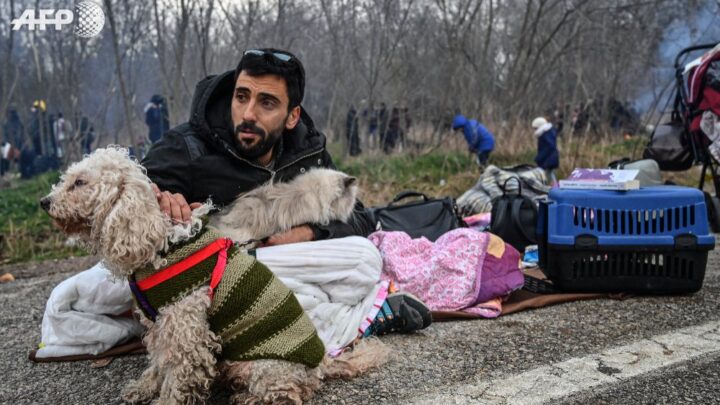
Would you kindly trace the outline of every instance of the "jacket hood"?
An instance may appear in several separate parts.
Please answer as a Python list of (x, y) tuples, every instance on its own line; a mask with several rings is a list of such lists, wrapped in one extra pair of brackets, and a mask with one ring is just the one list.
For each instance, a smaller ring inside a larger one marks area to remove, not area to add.
[[(222, 74), (209, 76), (197, 83), (191, 106), (191, 110), (189, 123), (201, 138), (219, 146), (224, 150), (228, 146), (236, 151), (230, 108), (234, 91), (234, 71), (230, 70)], [(325, 147), (325, 136), (316, 129), (311, 118), (301, 105), (301, 116), (300, 121), (293, 130), (285, 131), (283, 135), (281, 156), (277, 157), (279, 164), (295, 159), (299, 155), (306, 154)]]
[(467, 118), (463, 115), (459, 114), (454, 117), (452, 124), (452, 129), (457, 129), (464, 126), (467, 122)]
[(533, 120), (531, 124), (531, 125), (533, 129), (537, 129), (543, 126), (549, 122), (543, 117), (538, 117), (534, 119)]
[(538, 137), (542, 136), (545, 133), (549, 131), (553, 128), (552, 124), (546, 121), (543, 125), (535, 129), (534, 135)]

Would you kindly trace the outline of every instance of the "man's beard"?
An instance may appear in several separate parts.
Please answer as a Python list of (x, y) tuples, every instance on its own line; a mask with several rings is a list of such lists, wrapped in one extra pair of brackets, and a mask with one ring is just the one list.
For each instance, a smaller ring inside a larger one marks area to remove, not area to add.
[[(244, 122), (236, 126), (234, 132), (234, 137), (238, 152), (240, 156), (252, 160), (265, 155), (276, 145), (283, 133), (287, 119), (287, 116), (280, 126), (267, 132), (255, 125), (255, 122)], [(239, 136), (241, 132), (249, 132), (259, 135), (260, 139), (256, 143), (248, 144), (241, 140)]]

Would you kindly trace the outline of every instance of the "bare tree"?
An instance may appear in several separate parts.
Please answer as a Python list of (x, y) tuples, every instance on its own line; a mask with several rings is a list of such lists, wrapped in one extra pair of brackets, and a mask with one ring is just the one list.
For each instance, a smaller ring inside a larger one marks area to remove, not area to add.
[(13, 96), (18, 78), (19, 74), (19, 68), (13, 63), (13, 50), (15, 43), (15, 32), (10, 27), (9, 22), (15, 18), (15, 0), (9, 0), (7, 14), (5, 12), (5, 7), (3, 2), (3, 14), (10, 15), (10, 19), (6, 27), (8, 34), (3, 48), (3, 60), (4, 60), (2, 72), (0, 76), (0, 111), (6, 111)]
[(199, 17), (193, 19), (193, 26), (199, 48), (200, 60), (203, 76), (209, 75), (211, 65), (213, 56), (211, 46), (211, 39), (210, 37), (212, 24), (213, 22), (212, 18), (215, 4), (214, 0), (210, 0), (199, 6)]
[[(131, 145), (138, 151), (140, 144), (133, 128), (134, 113), (133, 104), (134, 93), (127, 79), (128, 75), (123, 67), (125, 56), (129, 55), (131, 60), (137, 49), (137, 44), (144, 27), (145, 10), (137, 7), (135, 3), (131, 3), (126, 0), (121, 0), (117, 5), (124, 17), (122, 27), (117, 23), (115, 6), (112, 0), (104, 0), (105, 9), (110, 27), (115, 67), (125, 119), (125, 128), (129, 135)], [(114, 141), (119, 144), (117, 132)]]
[(104, 142), (127, 143), (137, 147), (144, 128), (141, 106), (153, 92), (167, 95), (172, 125), (186, 120), (196, 82), (204, 77), (234, 68), (246, 48), (272, 47), (290, 50), (301, 58), (305, 66), (307, 87), (303, 107), (311, 112), (317, 124), (337, 139), (349, 105), (365, 101), (366, 108), (381, 101), (393, 106), (407, 107), (414, 123), (437, 148), (444, 146), (450, 118), (458, 111), (479, 118), (500, 130), (508, 121), (521, 120), (559, 108), (567, 114), (578, 105), (592, 106), (598, 121), (609, 121), (617, 104), (625, 105), (663, 80), (650, 84), (648, 71), (657, 67), (669, 24), (689, 21), (702, 10), (719, 11), (714, 0), (649, 0), (641, 2), (626, 0), (327, 0), (316, 2), (308, 0), (154, 0), (146, 3), (127, 0), (103, 0), (107, 29), (93, 40), (78, 39), (68, 32), (11, 30), (9, 23), (21, 9), (40, 6), (39, 0), (0, 0), (0, 12), (11, 19), (0, 19), (0, 57), (5, 62), (0, 69), (0, 109), (13, 104), (29, 106), (33, 99), (46, 99), (53, 110), (90, 117)]

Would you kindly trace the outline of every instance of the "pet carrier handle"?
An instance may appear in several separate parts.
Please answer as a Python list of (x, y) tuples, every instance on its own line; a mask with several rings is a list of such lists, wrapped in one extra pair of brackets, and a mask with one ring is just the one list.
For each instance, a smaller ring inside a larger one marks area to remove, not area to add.
[(391, 206), (395, 203), (398, 202), (403, 199), (411, 197), (422, 197), (423, 201), (427, 201), (429, 200), (428, 196), (422, 193), (415, 191), (403, 191), (396, 195), (392, 201), (389, 205)]
[(522, 183), (519, 177), (515, 176), (512, 176), (505, 180), (502, 187), (503, 193), (503, 195), (507, 194), (507, 190), (506, 190), (508, 182), (513, 179), (517, 181), (518, 185), (518, 190), (517, 194), (520, 195), (522, 194)]

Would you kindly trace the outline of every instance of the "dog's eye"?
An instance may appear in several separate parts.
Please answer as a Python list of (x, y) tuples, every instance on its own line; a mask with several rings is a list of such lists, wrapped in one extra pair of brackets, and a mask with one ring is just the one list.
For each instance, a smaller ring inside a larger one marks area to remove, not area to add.
[(71, 188), (75, 189), (74, 188), (83, 186), (87, 184), (87, 181), (83, 179), (79, 178), (77, 179), (76, 179)]

